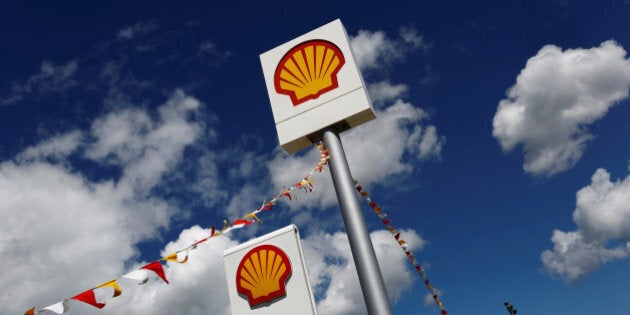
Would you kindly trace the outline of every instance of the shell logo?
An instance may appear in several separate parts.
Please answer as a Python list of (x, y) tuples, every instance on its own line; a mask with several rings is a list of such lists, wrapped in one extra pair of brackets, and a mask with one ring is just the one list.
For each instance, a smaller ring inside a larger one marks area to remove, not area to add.
[(286, 253), (276, 246), (270, 245), (261, 245), (249, 251), (242, 259), (236, 271), (236, 284), (238, 293), (247, 297), (250, 307), (254, 307), (264, 303), (270, 303), (275, 299), (286, 295), (286, 282), (292, 272), (291, 263)]
[(289, 96), (294, 106), (298, 105), (309, 100), (315, 99), (324, 94), (338, 87), (337, 74), (345, 63), (344, 55), (336, 45), (327, 40), (311, 40), (300, 43), (287, 52), (278, 64), (274, 76), (274, 83), (276, 91), (280, 94), (284, 94)]

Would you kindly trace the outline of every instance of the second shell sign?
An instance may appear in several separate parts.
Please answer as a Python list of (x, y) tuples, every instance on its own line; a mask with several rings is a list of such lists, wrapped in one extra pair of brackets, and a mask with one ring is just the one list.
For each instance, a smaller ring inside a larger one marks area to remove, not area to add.
[(260, 55), (261, 62), (280, 143), (287, 152), (292, 153), (300, 150), (310, 145), (318, 139), (320, 130), (333, 125), (340, 132), (376, 118), (364, 86), (363, 80), (355, 62), (344, 27), (338, 19)]
[(316, 315), (315, 303), (309, 282), (300, 243), (299, 232), (294, 224), (227, 250), (223, 253), (232, 314), (237, 315), (251, 314), (266, 315), (292, 315), (297, 314)]

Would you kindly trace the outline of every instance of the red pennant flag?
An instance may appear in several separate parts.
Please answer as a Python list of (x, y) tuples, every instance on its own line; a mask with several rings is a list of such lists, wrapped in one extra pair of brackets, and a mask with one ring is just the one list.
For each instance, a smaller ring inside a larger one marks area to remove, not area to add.
[(152, 271), (158, 275), (162, 280), (168, 284), (169, 284), (169, 282), (166, 278), (163, 267), (159, 261), (155, 261), (141, 268), (142, 269), (146, 269)]
[(34, 315), (35, 313), (35, 307), (34, 307), (30, 309), (25, 312), (24, 315)]
[(254, 220), (249, 221), (251, 220), (241, 219), (235, 220), (232, 224), (233, 227), (242, 226), (246, 226), (250, 225), (256, 221)]
[(71, 299), (75, 300), (80, 301), (93, 306), (97, 308), (101, 309), (106, 305), (103, 303), (98, 303), (96, 300), (93, 290), (89, 290), (72, 297)]

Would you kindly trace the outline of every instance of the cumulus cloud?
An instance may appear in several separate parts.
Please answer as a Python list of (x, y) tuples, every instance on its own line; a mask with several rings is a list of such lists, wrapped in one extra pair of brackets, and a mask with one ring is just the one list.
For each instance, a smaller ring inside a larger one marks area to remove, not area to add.
[[(194, 315), (217, 314), (231, 314), (222, 255), (223, 251), (239, 244), (231, 239), (229, 235), (211, 239), (211, 240), (199, 246), (197, 250), (190, 252), (188, 261), (184, 264), (170, 263), (166, 271), (170, 284), (166, 285), (159, 278), (142, 286), (135, 286), (129, 293), (111, 301), (115, 301), (121, 306), (111, 305), (111, 314), (119, 314), (122, 307), (129, 314), (185, 314)], [(185, 248), (196, 241), (210, 234), (210, 230), (194, 226), (182, 231), (178, 239), (167, 244), (161, 254), (166, 255)], [(142, 265), (138, 264), (132, 271)]]
[(524, 155), (524, 170), (533, 175), (551, 176), (569, 169), (579, 161), (585, 150), (588, 141), (594, 137), (589, 133), (588, 126), (605, 116), (611, 107), (627, 97), (630, 84), (630, 62), (626, 57), (626, 51), (615, 41), (605, 41), (600, 46), (587, 49), (569, 49), (565, 50), (553, 45), (544, 46), (536, 55), (528, 60), (526, 66), (517, 77), (516, 84), (507, 91), (508, 98), (501, 100), (493, 120), (493, 135), (499, 142), (504, 151), (509, 151), (521, 144)]
[[(385, 180), (395, 175), (409, 175), (416, 168), (418, 163), (433, 158), (439, 158), (446, 138), (437, 134), (436, 127), (425, 122), (429, 117), (425, 111), (408, 103), (399, 100), (392, 105), (377, 113), (378, 119), (341, 134), (343, 144), (353, 176), (363, 184), (368, 185)], [(311, 149), (307, 154), (299, 156), (290, 156), (278, 150), (273, 158), (268, 164), (272, 181), (276, 187), (280, 188), (288, 183), (292, 183), (295, 179), (290, 177), (310, 170), (318, 159), (319, 155), (316, 149)], [(308, 201), (299, 207), (329, 207), (336, 203), (336, 196), (332, 188), (331, 176), (321, 176), (316, 179), (323, 183), (317, 185), (317, 198), (312, 195), (299, 196), (303, 199)], [(293, 209), (298, 206), (289, 204)]]
[[(88, 142), (78, 130), (54, 137), (24, 150), (15, 161), (0, 162), (0, 210), (6, 218), (0, 222), (0, 251), (3, 255), (2, 265), (13, 272), (2, 274), (0, 285), (12, 289), (0, 299), (6, 314), (24, 312), (24, 306), (36, 302), (53, 304), (61, 298), (68, 297), (113, 277), (123, 274), (126, 263), (138, 255), (137, 243), (157, 237), (160, 229), (168, 226), (175, 210), (169, 202), (148, 193), (165, 174), (174, 170), (181, 158), (184, 148), (199, 137), (198, 122), (187, 116), (198, 107), (198, 100), (177, 91), (166, 103), (158, 108), (158, 119), (143, 111), (133, 112), (139, 117), (147, 117), (141, 133), (135, 133), (125, 124), (138, 121), (122, 119), (115, 124), (112, 117), (122, 117), (116, 112), (94, 122), (92, 128), (96, 141)], [(69, 161), (50, 163), (49, 158), (62, 159), (76, 150), (81, 144), (99, 166), (103, 166), (110, 155), (124, 176), (109, 176), (93, 182), (73, 169)], [(123, 134), (114, 133), (119, 127)]]
[(95, 140), (86, 150), (86, 156), (94, 160), (104, 163), (110, 163), (124, 167), (123, 177), (120, 183), (146, 192), (157, 184), (163, 172), (172, 168), (181, 158), (184, 148), (192, 143), (201, 135), (202, 129), (200, 123), (191, 120), (200, 105), (198, 100), (185, 94), (181, 91), (176, 91), (173, 95), (165, 104), (158, 108), (159, 118), (155, 121), (151, 119), (146, 111), (135, 109), (124, 109), (110, 113), (104, 117), (98, 119), (93, 123), (91, 133)]
[[(342, 232), (334, 233), (317, 233), (306, 238), (303, 242), (303, 249), (307, 263), (310, 281), (318, 298), (317, 306), (319, 314), (338, 315), (366, 314), (366, 310), (346, 234)], [(397, 301), (404, 292), (410, 289), (414, 279), (411, 268), (406, 257), (388, 231), (378, 231), (370, 233), (370, 235), (391, 302)], [(410, 250), (420, 250), (426, 242), (412, 230), (402, 230), (401, 232), (410, 245)]]
[[(568, 282), (574, 281), (588, 274), (606, 262), (627, 257), (630, 253), (630, 175), (622, 181), (611, 181), (609, 173), (603, 169), (598, 169), (592, 177), (590, 185), (578, 190), (576, 208), (573, 214), (573, 219), (579, 228), (574, 232), (566, 232), (555, 230), (551, 239), (554, 244), (553, 250), (547, 250), (542, 253), (541, 257), (546, 269), (550, 274), (559, 276)], [(610, 242), (620, 242), (626, 244), (608, 248)]]

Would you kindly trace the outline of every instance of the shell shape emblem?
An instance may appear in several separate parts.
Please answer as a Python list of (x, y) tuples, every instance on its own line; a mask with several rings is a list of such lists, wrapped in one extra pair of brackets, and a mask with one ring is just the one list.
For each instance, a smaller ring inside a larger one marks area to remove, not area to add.
[(286, 53), (277, 66), (274, 77), (275, 88), (278, 93), (288, 95), (295, 106), (309, 100), (314, 99), (338, 87), (337, 74), (345, 63), (345, 59), (340, 49), (334, 44), (325, 40), (311, 40), (298, 44)]
[(237, 292), (247, 297), (250, 307), (253, 307), (263, 303), (268, 303), (279, 297), (286, 296), (286, 282), (292, 272), (291, 263), (286, 253), (276, 246), (270, 245), (261, 245), (249, 251), (242, 259), (236, 272), (236, 276)]

